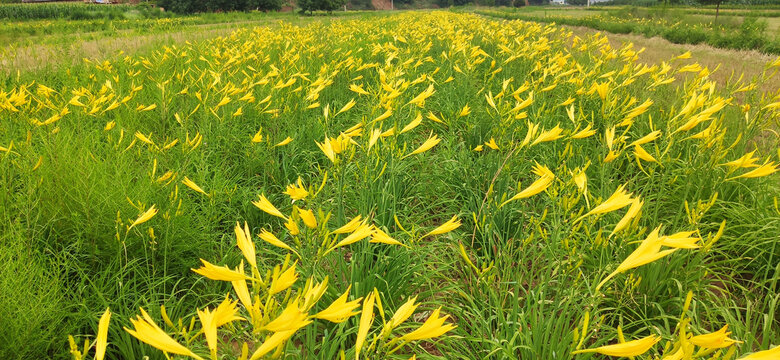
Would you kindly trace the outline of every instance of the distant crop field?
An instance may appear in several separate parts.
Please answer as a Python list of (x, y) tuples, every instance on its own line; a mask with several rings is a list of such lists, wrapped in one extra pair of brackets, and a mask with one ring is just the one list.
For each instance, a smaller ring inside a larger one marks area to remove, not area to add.
[[(707, 64), (707, 54), (663, 51), (639, 61), (646, 49), (627, 42), (614, 46), (606, 34), (579, 32), (553, 24), (496, 18), (517, 11), (479, 9), (476, 14), (460, 11), (354, 12), (308, 16), (246, 13), (129, 20), (125, 33), (89, 30), (108, 47), (54, 67), (22, 67), (41, 49), (59, 49), (69, 37), (41, 32), (39, 45), (7, 37), (26, 62), (5, 62), (0, 84), (0, 359), (605, 359), (773, 359), (780, 356), (780, 174), (780, 58), (768, 56), (747, 75)], [(51, 25), (65, 33), (92, 20), (57, 19)], [(19, 24), (47, 26), (34, 18)]]

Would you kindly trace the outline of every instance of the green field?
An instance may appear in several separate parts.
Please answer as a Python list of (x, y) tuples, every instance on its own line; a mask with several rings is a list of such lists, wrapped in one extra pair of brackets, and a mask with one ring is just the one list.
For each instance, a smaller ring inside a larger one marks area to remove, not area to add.
[[(498, 15), (525, 15), (546, 10), (460, 9), (453, 11), (353, 12), (303, 16), (287, 13), (232, 13), (126, 19), (32, 19), (0, 24), (5, 53), (0, 55), (0, 309), (0, 358), (5, 359), (513, 359), (770, 359), (780, 354), (780, 164), (780, 58), (766, 55), (746, 60), (743, 52), (658, 43), (640, 48), (620, 37), (539, 22), (502, 19)], [(56, 52), (66, 46), (71, 50), (65, 60)], [(742, 75), (736, 62), (750, 64)]]

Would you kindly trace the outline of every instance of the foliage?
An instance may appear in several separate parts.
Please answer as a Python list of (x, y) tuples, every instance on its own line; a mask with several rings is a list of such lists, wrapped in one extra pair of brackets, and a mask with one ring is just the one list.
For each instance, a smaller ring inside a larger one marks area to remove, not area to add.
[(237, 30), (229, 35), (159, 47), (148, 52), (95, 59), (58, 71), (0, 73), (0, 236), (0, 294), (6, 331), (0, 349), (5, 358), (103, 358), (117, 359), (214, 358), (344, 358), (433, 359), (534, 358), (593, 359), (611, 354), (640, 359), (664, 358), (732, 360), (756, 351), (779, 351), (780, 185), (778, 180), (780, 103), (776, 88), (780, 59), (768, 62), (755, 78), (735, 76), (722, 81), (687, 52), (652, 64), (641, 63), (632, 43), (614, 47), (604, 35), (583, 36), (561, 27), (533, 22), (495, 20), (472, 14), (436, 11), (362, 15), (349, 19), (308, 18)]

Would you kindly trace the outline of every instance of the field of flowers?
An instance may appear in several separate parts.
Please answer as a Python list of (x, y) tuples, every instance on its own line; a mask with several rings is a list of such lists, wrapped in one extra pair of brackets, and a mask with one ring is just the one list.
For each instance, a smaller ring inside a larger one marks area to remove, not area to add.
[(769, 93), (760, 89), (779, 82), (780, 58), (767, 64), (761, 77), (719, 83), (687, 53), (657, 64), (641, 64), (632, 45), (613, 49), (602, 35), (582, 37), (558, 26), (438, 11), (262, 27), (113, 60), (93, 59), (59, 72), (10, 74), (0, 79), (0, 349), (1, 358), (150, 359), (598, 359), (623, 356), (638, 359), (775, 359), (780, 357), (780, 199), (780, 87)]

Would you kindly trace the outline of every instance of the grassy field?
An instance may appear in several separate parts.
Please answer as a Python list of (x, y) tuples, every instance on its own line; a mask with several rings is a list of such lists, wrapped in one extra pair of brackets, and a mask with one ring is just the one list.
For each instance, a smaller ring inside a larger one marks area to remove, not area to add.
[[(172, 32), (127, 33), (121, 37), (98, 35), (108, 48), (57, 66), (3, 65), (16, 70), (0, 73), (0, 294), (0, 358), (157, 359), (173, 358), (250, 359), (603, 359), (606, 355), (653, 359), (768, 359), (779, 354), (780, 163), (780, 58), (760, 55), (745, 76), (709, 65), (706, 50), (656, 44), (656, 53), (593, 31), (446, 11), (357, 14), (348, 18), (261, 15), (257, 22), (180, 26)], [(721, 51), (715, 59), (738, 60), (742, 53)], [(53, 39), (19, 47), (54, 46), (64, 40)]]

